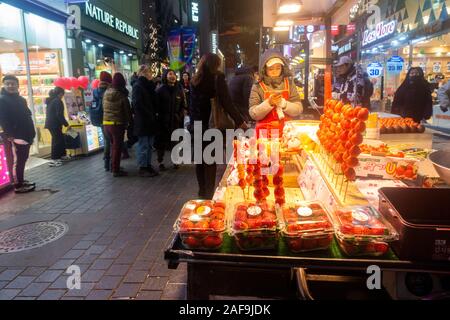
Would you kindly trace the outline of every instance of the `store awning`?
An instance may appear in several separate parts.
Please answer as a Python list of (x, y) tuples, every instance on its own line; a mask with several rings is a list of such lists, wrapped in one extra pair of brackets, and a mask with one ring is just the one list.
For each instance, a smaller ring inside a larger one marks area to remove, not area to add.
[(27, 12), (29, 12), (48, 19), (54, 21), (61, 23), (66, 23), (69, 16), (69, 14), (56, 8), (36, 0), (5, 0), (0, 2), (2, 2), (21, 9)]

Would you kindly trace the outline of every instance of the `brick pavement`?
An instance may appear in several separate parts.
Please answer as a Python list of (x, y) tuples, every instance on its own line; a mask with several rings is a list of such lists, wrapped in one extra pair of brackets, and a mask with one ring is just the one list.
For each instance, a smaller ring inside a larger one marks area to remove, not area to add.
[[(130, 173), (130, 177), (116, 178), (104, 172), (101, 154), (74, 160), (59, 168), (51, 168), (45, 165), (27, 171), (27, 179), (36, 182), (38, 187), (35, 193), (27, 195), (17, 195), (9, 193), (0, 197), (0, 231), (23, 224), (41, 221), (58, 221), (68, 223), (69, 232), (58, 240), (43, 247), (16, 253), (0, 254), (0, 300), (11, 299), (23, 300), (92, 299), (186, 299), (186, 266), (180, 265), (179, 270), (168, 270), (163, 254), (180, 208), (188, 200), (196, 197), (197, 190), (194, 166), (185, 166), (176, 171), (170, 170), (155, 178), (138, 178), (133, 159), (124, 161), (123, 165)], [(65, 271), (69, 265), (80, 265), (82, 285), (81, 290), (67, 290), (66, 281), (68, 276)]]

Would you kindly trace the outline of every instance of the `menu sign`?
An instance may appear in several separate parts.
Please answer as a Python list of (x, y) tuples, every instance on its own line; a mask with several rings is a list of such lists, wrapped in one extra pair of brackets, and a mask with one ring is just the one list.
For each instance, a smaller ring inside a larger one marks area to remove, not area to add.
[[(60, 74), (60, 62), (59, 55), (57, 50), (52, 50), (50, 51), (41, 51), (37, 52), (29, 51), (29, 57), (30, 69), (31, 75), (42, 74)], [(9, 53), (0, 53), (0, 66), (1, 72), (5, 74), (26, 75), (27, 69), (24, 53), (23, 52), (15, 53), (9, 52)]]

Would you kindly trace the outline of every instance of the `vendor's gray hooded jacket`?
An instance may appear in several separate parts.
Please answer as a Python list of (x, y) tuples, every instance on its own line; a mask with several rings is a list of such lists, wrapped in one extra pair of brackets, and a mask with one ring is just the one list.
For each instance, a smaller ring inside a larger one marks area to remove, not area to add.
[[(291, 76), (286, 61), (280, 52), (269, 48), (264, 54), (261, 59), (259, 70), (260, 74), (260, 78), (268, 88), (268, 90), (275, 90), (279, 91), (285, 89), (284, 78), (289, 77), (290, 96), (283, 111), (287, 115), (292, 118), (298, 117), (303, 111), (301, 100), (294, 83), (290, 77)], [(250, 117), (256, 121), (261, 121), (272, 111), (273, 107), (268, 102), (268, 100), (264, 100), (264, 93), (259, 83), (253, 85), (250, 97), (249, 110)], [(283, 67), (282, 75), (278, 78), (270, 78), (267, 76), (265, 71), (267, 62), (273, 58), (279, 58), (283, 60), (285, 64)]]

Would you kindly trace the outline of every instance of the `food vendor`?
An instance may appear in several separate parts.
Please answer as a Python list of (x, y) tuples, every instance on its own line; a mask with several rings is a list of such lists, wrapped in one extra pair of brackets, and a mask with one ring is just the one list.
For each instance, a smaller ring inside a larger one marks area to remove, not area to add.
[(303, 108), (300, 97), (292, 80), (289, 68), (281, 53), (272, 49), (268, 49), (261, 58), (260, 69), (260, 81), (253, 85), (250, 98), (249, 113), (252, 119), (257, 121), (256, 130), (257, 136), (261, 137), (262, 133), (265, 133), (267, 138), (271, 138), (275, 130), (279, 130), (277, 135), (281, 137), (285, 121), (297, 117), (303, 112)]

